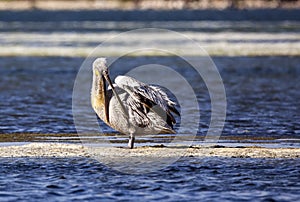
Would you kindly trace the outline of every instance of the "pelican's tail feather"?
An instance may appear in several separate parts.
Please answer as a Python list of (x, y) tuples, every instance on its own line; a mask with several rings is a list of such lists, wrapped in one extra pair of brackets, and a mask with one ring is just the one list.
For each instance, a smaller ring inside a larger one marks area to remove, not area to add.
[(160, 134), (176, 134), (176, 131), (172, 129), (167, 128), (163, 128), (159, 133)]

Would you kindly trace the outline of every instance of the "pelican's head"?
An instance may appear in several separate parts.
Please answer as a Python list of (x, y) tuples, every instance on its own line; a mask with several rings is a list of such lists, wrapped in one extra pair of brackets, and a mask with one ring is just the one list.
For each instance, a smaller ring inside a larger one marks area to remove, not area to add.
[(93, 63), (93, 84), (92, 93), (98, 95), (102, 93), (100, 92), (104, 92), (105, 94), (106, 89), (106, 85), (105, 83), (107, 80), (109, 76), (108, 75), (108, 70), (106, 58), (97, 58)]
[(101, 87), (105, 88), (105, 80), (108, 83), (111, 88), (114, 88), (110, 78), (109, 76), (107, 63), (106, 58), (97, 58), (93, 63), (93, 69), (94, 79), (95, 81), (100, 83)]
[(103, 75), (103, 76), (108, 74), (108, 70), (106, 58), (97, 58), (93, 63), (93, 67), (94, 75), (95, 73), (97, 77), (98, 76)]

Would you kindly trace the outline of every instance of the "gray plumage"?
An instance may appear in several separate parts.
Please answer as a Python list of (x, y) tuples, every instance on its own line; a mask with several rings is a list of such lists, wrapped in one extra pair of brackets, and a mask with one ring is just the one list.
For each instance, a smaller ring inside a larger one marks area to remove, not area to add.
[[(105, 58), (97, 58), (93, 64), (93, 79), (91, 97), (92, 106), (97, 115), (108, 125), (114, 129), (122, 133), (130, 135), (129, 146), (132, 149), (134, 145), (135, 135), (145, 135), (163, 133), (175, 133), (173, 126), (176, 122), (172, 113), (181, 116), (175, 107), (177, 103), (171, 100), (161, 87), (153, 85), (148, 85), (128, 76), (118, 76), (115, 80), (115, 84), (112, 84), (108, 74), (108, 69)], [(108, 83), (109, 87), (107, 88), (106, 82)]]

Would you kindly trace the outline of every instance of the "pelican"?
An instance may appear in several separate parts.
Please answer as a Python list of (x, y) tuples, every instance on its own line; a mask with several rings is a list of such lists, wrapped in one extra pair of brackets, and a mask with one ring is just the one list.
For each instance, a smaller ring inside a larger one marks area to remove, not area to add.
[(124, 134), (129, 135), (128, 147), (131, 149), (134, 147), (135, 135), (166, 134), (171, 134), (176, 133), (173, 128), (173, 126), (176, 122), (172, 112), (180, 117), (180, 114), (176, 108), (177, 103), (171, 100), (161, 87), (154, 85), (149, 85), (128, 76), (116, 76), (114, 85), (112, 82), (109, 75), (106, 58), (97, 58), (93, 63), (93, 77), (91, 93), (91, 105), (98, 117), (110, 127)]

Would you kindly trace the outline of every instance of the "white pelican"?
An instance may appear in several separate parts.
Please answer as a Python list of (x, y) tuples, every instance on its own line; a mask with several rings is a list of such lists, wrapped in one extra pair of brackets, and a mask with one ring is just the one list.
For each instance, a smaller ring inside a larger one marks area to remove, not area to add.
[[(141, 135), (175, 133), (173, 126), (176, 122), (171, 112), (172, 112), (180, 116), (179, 112), (175, 109), (176, 102), (172, 101), (160, 86), (148, 85), (128, 76), (119, 76), (115, 78), (115, 83), (114, 85), (109, 77), (107, 63), (105, 58), (98, 58), (93, 63), (93, 80), (91, 92), (91, 103), (94, 110), (100, 119), (101, 119), (112, 128), (124, 134), (129, 135), (128, 147), (132, 149), (134, 145), (135, 135)], [(106, 82), (108, 83), (109, 87), (107, 88)]]

